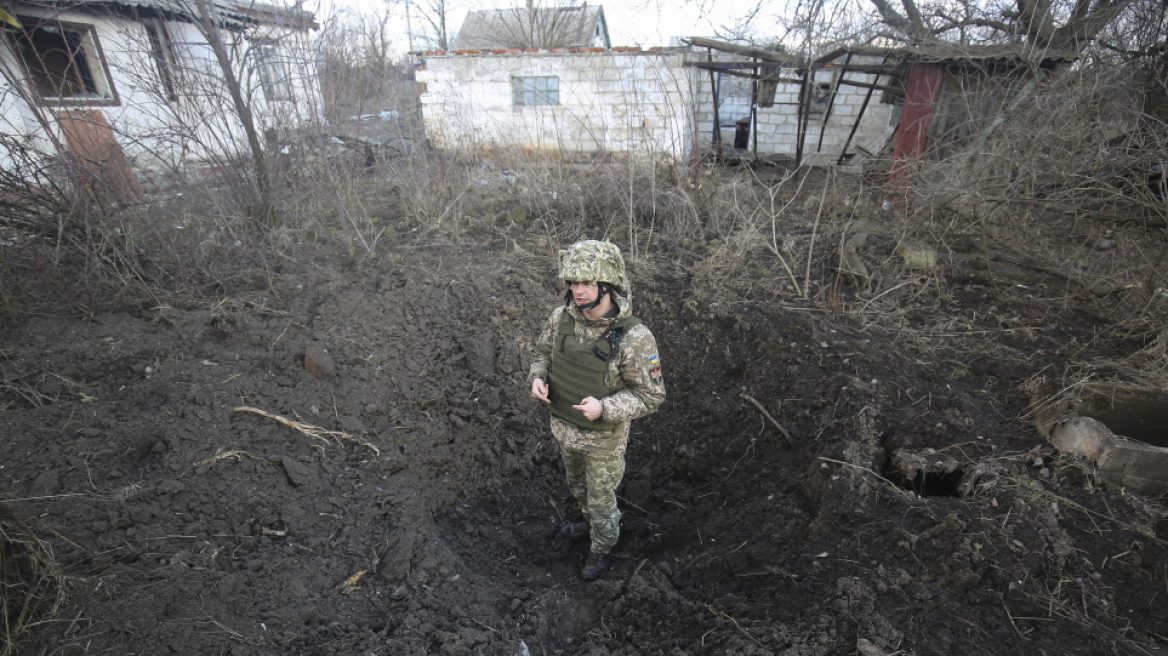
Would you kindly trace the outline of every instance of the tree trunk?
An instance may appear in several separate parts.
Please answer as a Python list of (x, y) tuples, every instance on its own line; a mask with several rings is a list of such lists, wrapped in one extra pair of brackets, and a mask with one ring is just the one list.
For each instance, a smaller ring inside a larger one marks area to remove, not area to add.
[(256, 177), (256, 202), (252, 214), (262, 224), (269, 224), (273, 218), (273, 208), (271, 200), (271, 180), (266, 158), (256, 127), (251, 109), (244, 97), (240, 83), (234, 71), (230, 57), (222, 40), (218, 27), (211, 16), (207, 0), (195, 0), (199, 13), (200, 23), (199, 27), (214, 52), (246, 136), (251, 153)]

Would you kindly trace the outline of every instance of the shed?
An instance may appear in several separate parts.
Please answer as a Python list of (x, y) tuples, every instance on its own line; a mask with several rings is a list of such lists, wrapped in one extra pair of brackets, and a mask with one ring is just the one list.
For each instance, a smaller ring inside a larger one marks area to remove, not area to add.
[[(900, 62), (892, 74), (903, 97), (899, 99), (901, 106), (887, 188), (897, 194), (907, 191), (910, 184), (911, 163), (920, 159), (945, 159), (968, 150), (973, 145), (989, 136), (1000, 120), (987, 114), (1017, 103), (1031, 94), (1050, 71), (1074, 61), (1076, 55), (1018, 45), (984, 46), (934, 45), (885, 51)], [(995, 104), (976, 101), (1002, 95)]]

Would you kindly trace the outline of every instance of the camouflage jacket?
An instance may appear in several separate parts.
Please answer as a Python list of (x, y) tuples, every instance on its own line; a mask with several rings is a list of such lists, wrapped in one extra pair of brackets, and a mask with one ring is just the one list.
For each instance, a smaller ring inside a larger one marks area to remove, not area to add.
[[(619, 356), (609, 360), (604, 384), (614, 390), (622, 381), (624, 386), (601, 399), (603, 407), (602, 420), (619, 423), (612, 431), (597, 431), (581, 428), (555, 417), (551, 417), (552, 433), (563, 447), (621, 456), (626, 451), (630, 421), (653, 413), (666, 398), (659, 355), (654, 337), (643, 323), (628, 329), (620, 345)], [(545, 324), (536, 345), (536, 356), (528, 375), (528, 386), (536, 377), (548, 381), (554, 343), (562, 314), (568, 312), (575, 321), (574, 337), (581, 343), (593, 342), (600, 338), (612, 324), (631, 315), (631, 300), (613, 295), (620, 309), (617, 316), (598, 320), (588, 320), (573, 306), (562, 306), (555, 309)]]

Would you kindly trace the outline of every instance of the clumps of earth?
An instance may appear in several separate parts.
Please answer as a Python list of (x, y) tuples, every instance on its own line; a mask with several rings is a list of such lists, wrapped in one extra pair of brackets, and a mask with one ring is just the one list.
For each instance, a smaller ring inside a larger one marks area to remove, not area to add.
[[(1078, 308), (1072, 294), (1043, 299), (976, 279), (928, 277), (876, 299), (837, 283), (826, 257), (811, 273), (823, 295), (802, 301), (781, 287), (786, 273), (764, 252), (736, 269), (767, 274), (735, 276), (665, 242), (631, 263), (635, 309), (658, 337), (669, 396), (659, 413), (635, 423), (620, 498), (625, 518), (611, 573), (593, 584), (578, 577), (588, 547), (556, 536), (560, 524), (577, 519), (543, 409), (528, 397), (525, 373), (540, 323), (563, 294), (554, 274), (556, 241), (498, 231), (437, 245), (390, 242), (383, 257), (359, 267), (287, 260), (262, 283), (223, 288), (217, 297), (92, 314), (72, 311), (5, 319), (0, 338), (0, 490), (4, 498), (6, 615), (9, 621), (37, 595), (60, 606), (16, 637), (15, 654), (421, 655), (782, 655), (1151, 654), (1168, 643), (1168, 587), (1162, 506), (1099, 481), (1089, 463), (1059, 453), (1038, 435), (1028, 415), (1027, 383), (1091, 357), (1106, 320)], [(54, 568), (60, 597), (28, 587), (31, 574)], [(40, 568), (10, 569), (38, 544), (47, 558)]]

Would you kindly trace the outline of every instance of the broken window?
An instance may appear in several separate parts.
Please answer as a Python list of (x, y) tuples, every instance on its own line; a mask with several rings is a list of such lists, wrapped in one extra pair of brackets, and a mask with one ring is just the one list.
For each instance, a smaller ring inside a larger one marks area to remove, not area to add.
[(816, 71), (813, 79), (810, 85), (808, 99), (808, 111), (812, 113), (825, 114), (831, 105), (836, 86), (836, 73), (834, 69)]
[(813, 88), (809, 110), (813, 113), (822, 113), (826, 112), (830, 104), (832, 96), (832, 84), (829, 82), (819, 82)]
[(177, 67), (177, 60), (172, 42), (163, 22), (155, 19), (145, 19), (143, 24), (148, 37), (152, 56), (155, 63), (165, 96), (170, 101), (178, 101), (176, 77)]
[(258, 70), (264, 95), (267, 101), (294, 101), (290, 68), (279, 47), (278, 41), (267, 41), (254, 44), (253, 51), (256, 66)]
[(22, 28), (15, 37), (18, 52), (35, 90), (44, 101), (63, 104), (116, 104), (117, 100), (105, 61), (98, 42), (96, 31), (92, 25), (19, 17)]
[(559, 78), (555, 76), (538, 76), (534, 77), (512, 77), (514, 105), (519, 106), (559, 105)]

